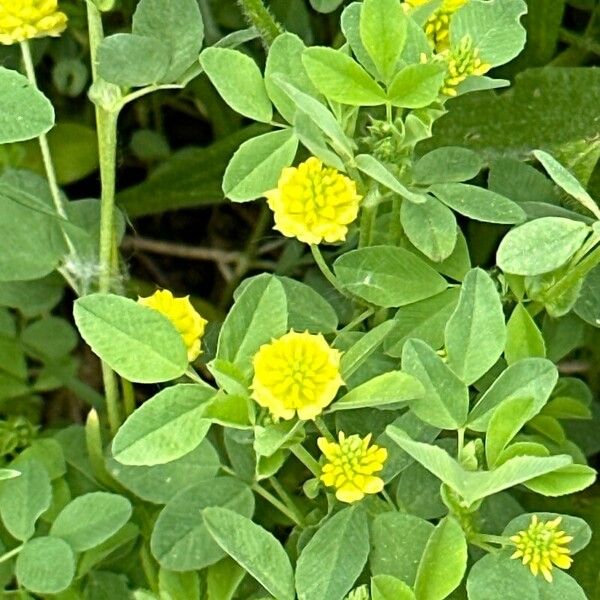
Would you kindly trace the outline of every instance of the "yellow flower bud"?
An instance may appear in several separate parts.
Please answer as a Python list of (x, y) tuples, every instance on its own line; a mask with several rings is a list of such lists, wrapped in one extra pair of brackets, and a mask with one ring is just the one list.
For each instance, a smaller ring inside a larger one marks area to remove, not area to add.
[(64, 31), (67, 25), (67, 16), (62, 12), (58, 10), (58, 0), (0, 0), (0, 44), (9, 45), (35, 38), (50, 36), (57, 36)]
[(387, 450), (374, 444), (370, 446), (371, 434), (363, 438), (357, 435), (346, 437), (344, 433), (340, 431), (338, 439), (339, 443), (330, 442), (323, 438), (319, 438), (317, 443), (326, 460), (320, 478), (324, 485), (336, 488), (336, 496), (341, 502), (352, 503), (359, 501), (367, 494), (375, 494), (381, 492), (384, 486), (383, 480), (373, 474), (382, 470), (387, 457)]
[(571, 550), (566, 546), (573, 540), (572, 536), (566, 535), (564, 531), (557, 530), (563, 517), (558, 517), (552, 521), (544, 522), (539, 521), (537, 515), (533, 515), (529, 528), (518, 533), (510, 538), (511, 542), (516, 546), (516, 550), (510, 558), (522, 560), (523, 565), (528, 565), (532, 574), (536, 577), (540, 571), (544, 578), (551, 583), (553, 579), (551, 571), (554, 565), (562, 569), (568, 569), (572, 563), (572, 559), (569, 555)]
[(181, 335), (187, 349), (188, 359), (192, 363), (201, 353), (201, 339), (204, 334), (205, 328), (207, 321), (198, 314), (192, 305), (188, 296), (177, 298), (168, 290), (159, 290), (149, 297), (140, 297), (137, 302), (142, 305), (151, 308), (159, 312), (169, 319)]

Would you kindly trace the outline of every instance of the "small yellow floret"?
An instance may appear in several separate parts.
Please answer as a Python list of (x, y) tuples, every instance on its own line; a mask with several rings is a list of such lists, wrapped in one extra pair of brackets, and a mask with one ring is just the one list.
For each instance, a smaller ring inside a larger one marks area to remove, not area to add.
[(357, 218), (361, 197), (357, 194), (355, 182), (335, 169), (325, 167), (319, 159), (312, 157), (297, 167), (284, 168), (276, 188), (265, 193), (270, 208), (274, 214), (276, 229), (288, 237), (295, 237), (301, 241), (310, 244), (318, 244), (323, 241), (331, 243), (345, 240), (349, 225)]
[(259, 405), (268, 409), (274, 418), (289, 420), (297, 413), (299, 418), (303, 420), (314, 419), (332, 402), (339, 388), (343, 383), (339, 369), (341, 353), (331, 348), (321, 334), (301, 333), (292, 331), (262, 346), (253, 358), (254, 373), (252, 388), (252, 396)]
[[(449, 28), (452, 14), (468, 2), (468, 0), (443, 0), (439, 8), (432, 13), (428, 18), (424, 27), (425, 32), (432, 46), (436, 52), (440, 52), (449, 48)], [(406, 0), (406, 4), (410, 7), (415, 8), (427, 4), (431, 0)]]
[(159, 290), (149, 297), (139, 297), (138, 302), (143, 305), (159, 312), (169, 319), (182, 336), (185, 345), (187, 349), (188, 359), (192, 363), (201, 353), (201, 339), (204, 334), (205, 328), (207, 321), (198, 314), (192, 305), (188, 296), (176, 298), (169, 290)]
[(441, 92), (446, 95), (453, 97), (457, 95), (457, 87), (470, 76), (482, 76), (490, 70), (491, 65), (483, 62), (479, 56), (479, 50), (473, 47), (471, 39), (466, 35), (461, 41), (458, 48), (452, 52), (444, 53), (447, 64), (447, 73)]
[(58, 0), (0, 0), (0, 44), (9, 45), (35, 38), (50, 36), (57, 36), (65, 30), (67, 23), (67, 16), (62, 12), (58, 10)]
[(382, 479), (373, 474), (381, 471), (387, 458), (387, 450), (374, 444), (370, 446), (371, 434), (363, 438), (357, 435), (352, 435), (346, 438), (344, 433), (340, 431), (338, 439), (339, 443), (330, 442), (323, 438), (318, 438), (318, 445), (326, 460), (322, 468), (321, 480), (327, 487), (336, 487), (336, 496), (341, 502), (352, 503), (359, 501), (367, 494), (375, 494), (383, 491), (384, 483)]
[(562, 516), (544, 523), (539, 521), (538, 517), (534, 514), (528, 529), (521, 531), (509, 539), (516, 546), (516, 550), (510, 558), (517, 559), (521, 558), (524, 565), (528, 565), (533, 575), (537, 576), (540, 571), (548, 582), (552, 582), (553, 578), (551, 572), (554, 565), (562, 569), (568, 569), (572, 563), (572, 559), (569, 555), (571, 550), (566, 546), (573, 540), (572, 536), (566, 535), (564, 531), (558, 531)]

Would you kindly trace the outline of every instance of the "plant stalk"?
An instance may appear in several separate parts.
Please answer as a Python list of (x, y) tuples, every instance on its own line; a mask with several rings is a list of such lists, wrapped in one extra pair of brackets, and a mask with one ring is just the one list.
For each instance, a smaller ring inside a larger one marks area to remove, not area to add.
[(279, 24), (264, 4), (263, 0), (238, 0), (238, 4), (248, 23), (256, 28), (260, 34), (264, 46), (267, 51), (276, 38), (284, 31), (283, 27)]
[(25, 544), (22, 544), (18, 546), (7, 552), (1, 556), (0, 557), (0, 564), (8, 560), (14, 556), (15, 556), (21, 551)]
[[(114, 216), (116, 167), (117, 123), (118, 113), (109, 111), (97, 105), (95, 106), (100, 168), (101, 192), (100, 244), (99, 255), (99, 283), (98, 288), (100, 293), (110, 293), (113, 277)], [(102, 362), (102, 371), (109, 425), (112, 435), (116, 434), (122, 421), (119, 403), (119, 388), (116, 374), (106, 363)], [(97, 58), (98, 48), (104, 37), (101, 14), (94, 4), (88, 0), (87, 11), (92, 75), (94, 83), (98, 80), (97, 67)]]

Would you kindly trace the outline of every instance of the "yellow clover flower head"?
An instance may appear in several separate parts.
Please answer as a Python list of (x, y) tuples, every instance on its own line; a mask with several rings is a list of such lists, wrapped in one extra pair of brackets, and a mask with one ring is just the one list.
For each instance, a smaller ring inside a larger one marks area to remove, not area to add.
[(471, 39), (466, 35), (461, 41), (457, 49), (448, 53), (446, 57), (447, 65), (447, 74), (441, 92), (446, 95), (453, 97), (457, 95), (456, 87), (470, 76), (482, 76), (490, 70), (491, 65), (483, 62), (479, 56), (479, 50), (473, 47)]
[(516, 545), (516, 550), (510, 558), (517, 559), (522, 558), (522, 563), (528, 566), (535, 577), (540, 571), (548, 582), (552, 582), (553, 578), (551, 571), (554, 565), (562, 569), (568, 569), (572, 563), (572, 559), (569, 555), (571, 550), (566, 545), (574, 539), (563, 531), (558, 530), (562, 517), (558, 517), (552, 521), (542, 522), (534, 515), (528, 528), (509, 538)]
[(339, 369), (341, 353), (331, 348), (321, 334), (311, 334), (307, 331), (302, 333), (291, 331), (281, 337), (261, 346), (253, 360), (254, 372), (252, 387), (252, 396), (259, 405), (268, 409), (275, 419), (290, 420), (297, 414), (300, 419), (306, 420), (314, 419), (332, 402), (343, 382)]
[(34, 38), (49, 36), (57, 36), (64, 31), (67, 25), (67, 16), (62, 12), (58, 10), (58, 0), (0, 0), (0, 44), (9, 45)]
[(363, 438), (356, 434), (346, 437), (344, 433), (340, 431), (337, 443), (328, 441), (324, 438), (319, 438), (317, 443), (326, 460), (322, 468), (321, 480), (327, 487), (336, 487), (336, 496), (341, 502), (352, 503), (359, 501), (367, 494), (375, 494), (381, 492), (384, 486), (383, 480), (373, 474), (382, 470), (388, 454), (386, 449), (374, 444), (370, 445), (372, 435), (370, 434)]
[(207, 321), (198, 314), (191, 303), (188, 296), (175, 298), (169, 290), (158, 290), (151, 296), (138, 298), (138, 303), (155, 310), (159, 312), (169, 319), (181, 335), (187, 349), (188, 359), (192, 363), (201, 353), (201, 339), (204, 334), (205, 328)]
[(327, 167), (317, 157), (311, 157), (297, 167), (290, 167), (283, 170), (276, 188), (265, 193), (269, 207), (274, 212), (275, 228), (287, 237), (295, 237), (301, 241), (310, 244), (318, 244), (323, 241), (331, 243), (345, 240), (349, 225), (357, 218), (361, 196), (357, 194), (355, 182), (335, 169)]

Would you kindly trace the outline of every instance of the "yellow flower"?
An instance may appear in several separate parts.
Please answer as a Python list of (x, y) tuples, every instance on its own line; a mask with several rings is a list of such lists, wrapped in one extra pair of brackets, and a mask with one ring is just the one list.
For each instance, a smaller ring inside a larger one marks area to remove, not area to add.
[(291, 420), (297, 412), (299, 418), (303, 420), (314, 419), (332, 402), (343, 382), (339, 370), (341, 353), (331, 348), (321, 334), (316, 335), (306, 332), (302, 333), (291, 331), (281, 337), (261, 346), (253, 360), (255, 374), (252, 385), (252, 396), (260, 406), (268, 408), (275, 419)]
[(353, 222), (357, 217), (361, 197), (357, 194), (355, 182), (333, 168), (324, 167), (319, 159), (312, 157), (297, 167), (284, 168), (280, 177), (277, 188), (266, 192), (267, 203), (274, 214), (276, 229), (288, 237), (295, 237), (301, 241), (310, 244), (319, 244), (324, 240), (329, 243), (345, 240), (348, 229), (347, 225)]
[(181, 335), (187, 349), (188, 359), (191, 363), (201, 354), (201, 339), (204, 334), (205, 328), (207, 321), (198, 314), (192, 305), (188, 296), (177, 298), (168, 290), (159, 290), (149, 297), (139, 297), (138, 303), (158, 311), (169, 319)]
[(447, 68), (447, 74), (441, 92), (446, 95), (453, 97), (457, 95), (456, 87), (470, 76), (481, 76), (490, 71), (491, 65), (483, 62), (479, 56), (479, 50), (473, 47), (471, 39), (466, 35), (461, 41), (458, 48), (446, 54)]
[[(443, 0), (441, 6), (430, 15), (427, 20), (424, 27), (425, 32), (436, 52), (440, 52), (449, 48), (449, 27), (452, 14), (468, 2), (468, 0)], [(412, 8), (427, 4), (430, 0), (406, 0), (406, 3)]]
[(67, 23), (67, 16), (58, 10), (58, 0), (0, 0), (0, 44), (9, 45), (30, 39), (48, 36), (57, 36), (65, 30)]
[(551, 572), (554, 565), (562, 569), (568, 569), (572, 563), (572, 559), (569, 555), (571, 550), (565, 546), (573, 540), (572, 536), (566, 535), (564, 531), (557, 531), (562, 517), (544, 523), (539, 521), (538, 516), (533, 515), (529, 528), (509, 538), (516, 545), (516, 550), (510, 558), (517, 559), (522, 558), (522, 564), (528, 565), (534, 577), (540, 572), (549, 583), (553, 580)]
[(327, 486), (336, 488), (336, 496), (341, 502), (352, 503), (359, 501), (367, 494), (375, 494), (381, 492), (384, 486), (383, 480), (373, 474), (382, 470), (387, 456), (387, 450), (376, 445), (370, 445), (371, 433), (364, 438), (357, 435), (352, 435), (346, 438), (344, 433), (340, 432), (338, 437), (339, 443), (330, 442), (323, 438), (318, 438), (318, 445), (327, 462), (322, 467), (321, 481)]

